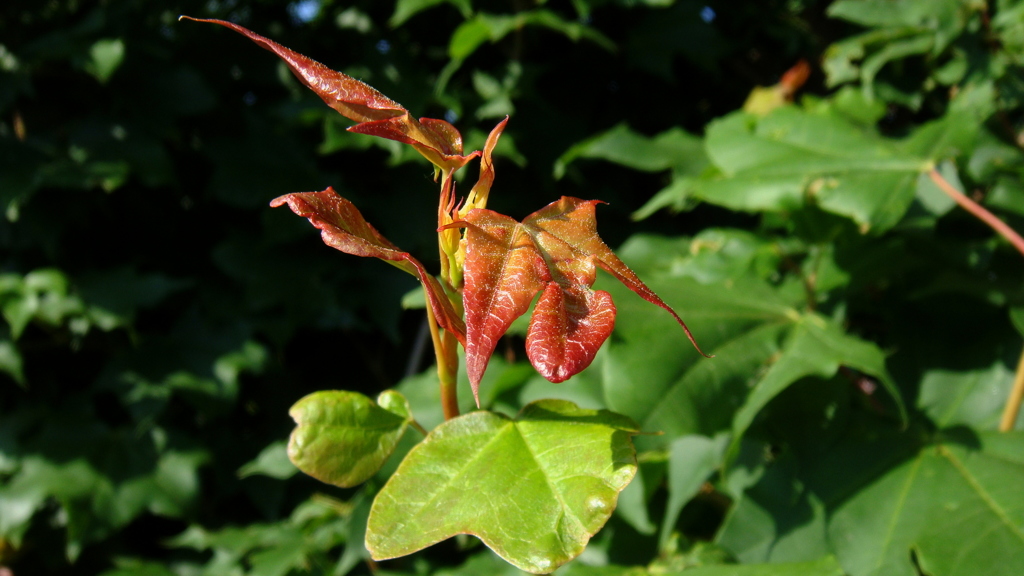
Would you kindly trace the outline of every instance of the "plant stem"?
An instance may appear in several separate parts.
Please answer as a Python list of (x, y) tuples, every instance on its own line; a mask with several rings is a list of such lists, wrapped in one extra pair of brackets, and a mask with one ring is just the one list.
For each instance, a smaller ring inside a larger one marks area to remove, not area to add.
[(441, 336), (443, 345), (443, 371), (439, 366), (439, 372), (441, 391), (441, 402), (446, 421), (459, 416), (460, 412), (458, 404), (457, 384), (459, 363), (458, 356), (458, 344), (453, 334), (444, 331)]
[(1021, 405), (1024, 400), (1024, 353), (1022, 353), (1015, 376), (1014, 383), (1003, 412), (999, 428), (1000, 432), (1007, 432), (1012, 431), (1018, 416)]
[(413, 428), (420, 432), (424, 436), (428, 436), (428, 431), (417, 421), (414, 418), (410, 423)]
[(1024, 239), (1019, 234), (982, 206), (959, 191), (948, 182), (936, 169), (932, 168), (928, 174), (935, 184), (963, 208), (984, 222), (1007, 240), (1024, 256)]
[(445, 419), (449, 420), (458, 416), (460, 412), (458, 407), (457, 392), (458, 358), (455, 338), (446, 332), (442, 334), (438, 326), (431, 307), (428, 302), (427, 309), (427, 317), (434, 349), (440, 388), (441, 402)]
[[(990, 212), (952, 186), (936, 169), (932, 168), (928, 174), (935, 184), (958, 204), (988, 225), (1013, 245), (1024, 256), (1024, 239), (1019, 234)], [(1011, 431), (1017, 419), (1021, 405), (1024, 400), (1024, 354), (1022, 354), (1016, 373), (1014, 383), (1002, 415), (999, 430), (1005, 432)]]

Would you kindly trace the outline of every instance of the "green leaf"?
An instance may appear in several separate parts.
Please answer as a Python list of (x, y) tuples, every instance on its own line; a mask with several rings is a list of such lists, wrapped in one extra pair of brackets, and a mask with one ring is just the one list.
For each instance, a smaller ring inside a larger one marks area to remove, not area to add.
[[(605, 347), (600, 367), (606, 406), (640, 421), (644, 430), (663, 431), (666, 435), (660, 438), (641, 438), (645, 443), (666, 441), (680, 435), (695, 433), (711, 435), (718, 430), (703, 428), (702, 422), (727, 426), (730, 415), (736, 407), (735, 395), (746, 396), (752, 373), (756, 373), (777, 346), (778, 332), (800, 315), (791, 305), (800, 300), (783, 294), (764, 283), (747, 278), (734, 282), (702, 284), (690, 278), (665, 277), (646, 272), (651, 289), (666, 296), (666, 302), (686, 317), (692, 332), (717, 357), (702, 360), (697, 353), (686, 349), (686, 339), (672, 332), (668, 323), (642, 308), (642, 302), (610, 283), (601, 286), (611, 292), (619, 312), (614, 335)], [(745, 344), (740, 339), (749, 331), (756, 331)], [(690, 398), (699, 398), (697, 405), (690, 404)]]
[(695, 567), (680, 573), (669, 573), (664, 576), (807, 576), (846, 576), (843, 568), (834, 557), (829, 556), (818, 560), (808, 562), (748, 565), (724, 565)]
[[(923, 573), (935, 576), (1014, 576), (1024, 573), (1024, 492), (1020, 491), (1019, 479), (1024, 476), (1024, 433), (974, 433), (964, 430), (962, 434), (939, 437), (933, 442), (914, 446), (912, 438), (883, 437), (869, 444), (862, 441), (832, 451), (815, 469), (819, 482), (830, 487), (831, 503), (828, 533), (843, 566), (851, 576), (912, 576)], [(913, 553), (921, 572), (910, 560)]]
[(23, 369), (23, 361), (21, 355), (14, 343), (4, 339), (0, 339), (0, 371), (9, 375), (15, 382), (24, 387), (25, 385), (25, 379)]
[(624, 122), (603, 133), (596, 135), (574, 145), (557, 159), (554, 165), (554, 175), (556, 179), (562, 178), (568, 165), (579, 158), (600, 159), (643, 171), (655, 172), (674, 168), (680, 172), (698, 174), (707, 166), (708, 161), (703, 149), (703, 143), (701, 139), (678, 128), (673, 128), (650, 138), (633, 132)]
[(125, 47), (123, 39), (118, 38), (99, 40), (92, 45), (89, 51), (89, 60), (86, 65), (86, 71), (98, 80), (101, 84), (105, 84), (120, 66), (124, 58)]
[(791, 451), (783, 454), (768, 466), (757, 482), (742, 493), (729, 511), (726, 519), (715, 541), (729, 551), (743, 564), (793, 562), (817, 558), (833, 552), (826, 534), (826, 510), (821, 498), (806, 486), (797, 475), (805, 461), (796, 459)]
[(239, 468), (238, 473), (240, 478), (256, 475), (263, 475), (282, 480), (292, 477), (298, 470), (288, 457), (287, 442), (279, 441), (271, 444), (264, 448), (256, 458)]
[(856, 125), (838, 114), (807, 112), (794, 107), (782, 107), (760, 120), (747, 114), (736, 113), (714, 122), (708, 127), (707, 148), (709, 156), (723, 174), (703, 179), (695, 184), (695, 194), (703, 200), (735, 210), (788, 212), (812, 201), (826, 211), (852, 218), (864, 231), (889, 229), (899, 221), (915, 198), (919, 176), (936, 162), (970, 146), (978, 124), (965, 115), (954, 115), (924, 126), (902, 142), (881, 138), (873, 130)]
[(895, 402), (900, 419), (905, 423), (908, 417), (901, 396), (885, 366), (885, 357), (881, 350), (874, 344), (846, 334), (835, 324), (818, 315), (808, 314), (799, 321), (785, 343), (780, 355), (757, 383), (741, 408), (735, 413), (732, 425), (733, 439), (729, 449), (729, 454), (735, 454), (740, 440), (754, 418), (768, 402), (797, 380), (809, 376), (815, 376), (826, 379), (835, 375), (840, 366), (847, 366), (875, 377), (890, 394)]
[(469, 18), (472, 13), (472, 8), (470, 0), (398, 0), (395, 6), (394, 12), (389, 20), (389, 25), (393, 28), (399, 27), (409, 19), (420, 12), (441, 4), (446, 3), (450, 4), (456, 7), (464, 18)]
[(474, 52), (485, 41), (496, 42), (501, 39), (516, 27), (517, 22), (514, 16), (479, 13), (459, 26), (455, 31), (450, 39), (448, 51), (449, 55), (453, 60), (462, 61)]
[(614, 509), (619, 492), (630, 482), (636, 471), (635, 453), (630, 438), (637, 428), (628, 418), (606, 411), (583, 410), (566, 401), (546, 400), (527, 405), (515, 420), (490, 412), (473, 412), (448, 421), (432, 431), (427, 439), (414, 448), (378, 495), (371, 511), (366, 542), (375, 560), (404, 556), (460, 533), (475, 534), (502, 558), (522, 569), (536, 573), (548, 573), (581, 553), (592, 535), (604, 525)]
[(391, 454), (412, 418), (408, 403), (400, 393), (390, 390), (381, 393), (376, 402), (359, 393), (344, 391), (323, 391), (310, 394), (293, 405), (289, 413), (297, 424), (288, 443), (288, 456), (300, 470), (324, 482), (342, 487), (350, 487), (360, 484), (377, 472)]
[(678, 438), (671, 443), (669, 450), (668, 482), (669, 498), (660, 534), (660, 540), (662, 547), (668, 542), (683, 506), (698, 492), (703, 484), (720, 465), (727, 438), (723, 435), (713, 439), (697, 435), (689, 435)]
[(995, 430), (999, 423), (1003, 407), (1011, 389), (1014, 377), (1013, 372), (1001, 362), (995, 362), (990, 366), (972, 370), (958, 371), (939, 369), (928, 370), (922, 378), (918, 398), (918, 406), (941, 428), (956, 426), (968, 426), (982, 430)]

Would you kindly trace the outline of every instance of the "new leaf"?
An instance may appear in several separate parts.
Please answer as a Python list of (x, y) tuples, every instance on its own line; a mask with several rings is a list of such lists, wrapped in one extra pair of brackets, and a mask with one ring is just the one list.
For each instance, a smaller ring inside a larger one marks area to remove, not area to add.
[(428, 302), (440, 326), (455, 335), (459, 341), (465, 343), (465, 325), (453, 308), (440, 283), (426, 271), (422, 264), (408, 253), (401, 250), (385, 238), (365, 220), (357, 208), (349, 201), (338, 194), (329, 186), (325, 191), (286, 194), (272, 201), (271, 206), (276, 208), (286, 203), (295, 214), (306, 218), (317, 228), (321, 230), (324, 243), (343, 252), (358, 256), (380, 258), (417, 277), (423, 285)]
[(586, 368), (614, 327), (615, 307), (608, 292), (591, 290), (598, 266), (610, 273), (643, 298), (671, 313), (698, 349), (683, 320), (633, 273), (599, 237), (596, 230), (595, 206), (600, 201), (563, 197), (518, 223), (506, 216), (484, 209), (471, 210), (464, 219), (467, 225), (464, 306), (466, 310), (466, 358), (468, 375), (475, 394), (497, 341), (515, 319), (525, 313), (537, 293), (541, 293), (530, 322), (527, 337), (527, 354), (534, 367), (551, 382), (561, 382)]
[(411, 145), (438, 168), (449, 172), (459, 169), (480, 153), (476, 152), (463, 156), (462, 137), (456, 128), (444, 120), (425, 118), (417, 120), (402, 106), (370, 86), (343, 73), (329, 69), (322, 64), (236, 24), (222, 20), (194, 18), (182, 15), (182, 19), (217, 24), (238, 32), (279, 57), (302, 83), (318, 95), (324, 102), (344, 116), (359, 123), (349, 128), (350, 131), (383, 137)]

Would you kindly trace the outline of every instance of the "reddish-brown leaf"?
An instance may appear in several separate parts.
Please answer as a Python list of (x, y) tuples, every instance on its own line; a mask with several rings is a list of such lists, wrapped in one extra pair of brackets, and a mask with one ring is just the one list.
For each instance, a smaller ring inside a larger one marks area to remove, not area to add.
[(217, 24), (238, 32), (282, 59), (301, 82), (316, 93), (324, 102), (344, 116), (359, 123), (349, 128), (350, 131), (378, 136), (413, 145), (420, 153), (437, 166), (447, 171), (456, 171), (480, 153), (476, 152), (462, 157), (462, 138), (457, 129), (446, 121), (426, 118), (417, 121), (399, 104), (368, 85), (343, 73), (332, 70), (309, 58), (236, 24), (222, 20), (194, 18), (181, 15), (180, 19)]
[(475, 393), (497, 341), (515, 319), (526, 311), (537, 292), (541, 292), (527, 332), (527, 354), (536, 369), (553, 383), (563, 381), (587, 367), (614, 327), (615, 307), (608, 292), (592, 290), (597, 266), (608, 271), (641, 297), (671, 313), (700, 352), (683, 320), (635, 275), (599, 237), (596, 230), (595, 207), (598, 202), (563, 197), (557, 201), (527, 217), (520, 223), (489, 210), (473, 209), (466, 216), (466, 254), (464, 300), (467, 334), (467, 365), (470, 381)]
[(465, 278), (463, 305), (466, 312), (466, 357), (467, 371), (474, 394), (478, 398), (479, 383), (499, 339), (514, 320), (525, 313), (537, 292), (552, 280), (543, 259), (520, 223), (507, 216), (486, 209), (475, 209), (467, 215)]
[(439, 282), (425, 270), (422, 264), (408, 253), (401, 250), (385, 238), (367, 222), (356, 207), (329, 187), (321, 192), (292, 193), (274, 199), (270, 205), (275, 208), (286, 203), (295, 214), (307, 218), (313, 226), (320, 230), (322, 238), (327, 245), (346, 253), (358, 256), (380, 258), (417, 277), (423, 285), (429, 303), (440, 326), (455, 335), (462, 344), (466, 346), (465, 327), (463, 321), (456, 313)]
[(211, 23), (226, 27), (247, 37), (257, 44), (281, 58), (300, 81), (312, 90), (330, 106), (346, 117), (358, 122), (365, 122), (389, 118), (405, 114), (406, 110), (400, 105), (370, 86), (345, 74), (330, 69), (320, 63), (236, 24), (222, 20), (193, 18), (188, 16), (181, 16), (182, 19)]
[(352, 132), (370, 135), (394, 140), (411, 145), (432, 163), (447, 171), (454, 172), (479, 155), (478, 150), (466, 156), (462, 155), (462, 139), (457, 129), (446, 121), (422, 117), (418, 122), (407, 114), (402, 116), (358, 124), (347, 129)]
[(494, 127), (487, 138), (482, 152), (480, 164), (480, 172), (477, 183), (473, 187), (467, 199), (466, 205), (468, 209), (477, 208), (486, 208), (489, 192), (495, 179), (495, 172), (493, 164), (492, 155), (497, 143), (507, 124), (509, 117), (507, 116)]
[(642, 282), (631, 269), (622, 262), (597, 234), (595, 207), (600, 201), (586, 201), (570, 197), (560, 199), (523, 220), (524, 226), (538, 230), (531, 233), (537, 240), (543, 253), (558, 254), (563, 245), (570, 247), (574, 257), (567, 259), (558, 269), (577, 269), (585, 272), (587, 267), (578, 267), (578, 258), (592, 258), (594, 263), (617, 278), (622, 283), (645, 300), (662, 308), (671, 314), (684, 331), (694, 347), (705, 357), (711, 357), (700, 349), (685, 323), (676, 312)]

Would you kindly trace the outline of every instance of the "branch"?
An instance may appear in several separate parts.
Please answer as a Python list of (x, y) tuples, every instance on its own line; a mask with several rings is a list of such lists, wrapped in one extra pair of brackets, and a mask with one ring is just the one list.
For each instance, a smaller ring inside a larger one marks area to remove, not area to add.
[[(952, 186), (936, 169), (932, 168), (928, 174), (935, 184), (958, 204), (988, 225), (1009, 242), (1020, 252), (1024, 255), (1024, 238), (997, 217), (976, 202), (972, 200)], [(1003, 412), (999, 428), (1004, 433), (1012, 430), (1017, 419), (1021, 405), (1024, 400), (1024, 354), (1022, 356), (1017, 369), (1013, 386)]]
[(1016, 372), (1012, 389), (1004, 409), (999, 427), (1000, 432), (1007, 432), (1012, 431), (1018, 416), (1021, 405), (1024, 400), (1024, 355), (1023, 353)]
[(963, 208), (981, 220), (1009, 242), (1024, 256), (1024, 239), (1005, 223), (986, 209), (956, 189), (933, 167), (928, 174), (937, 186)]

